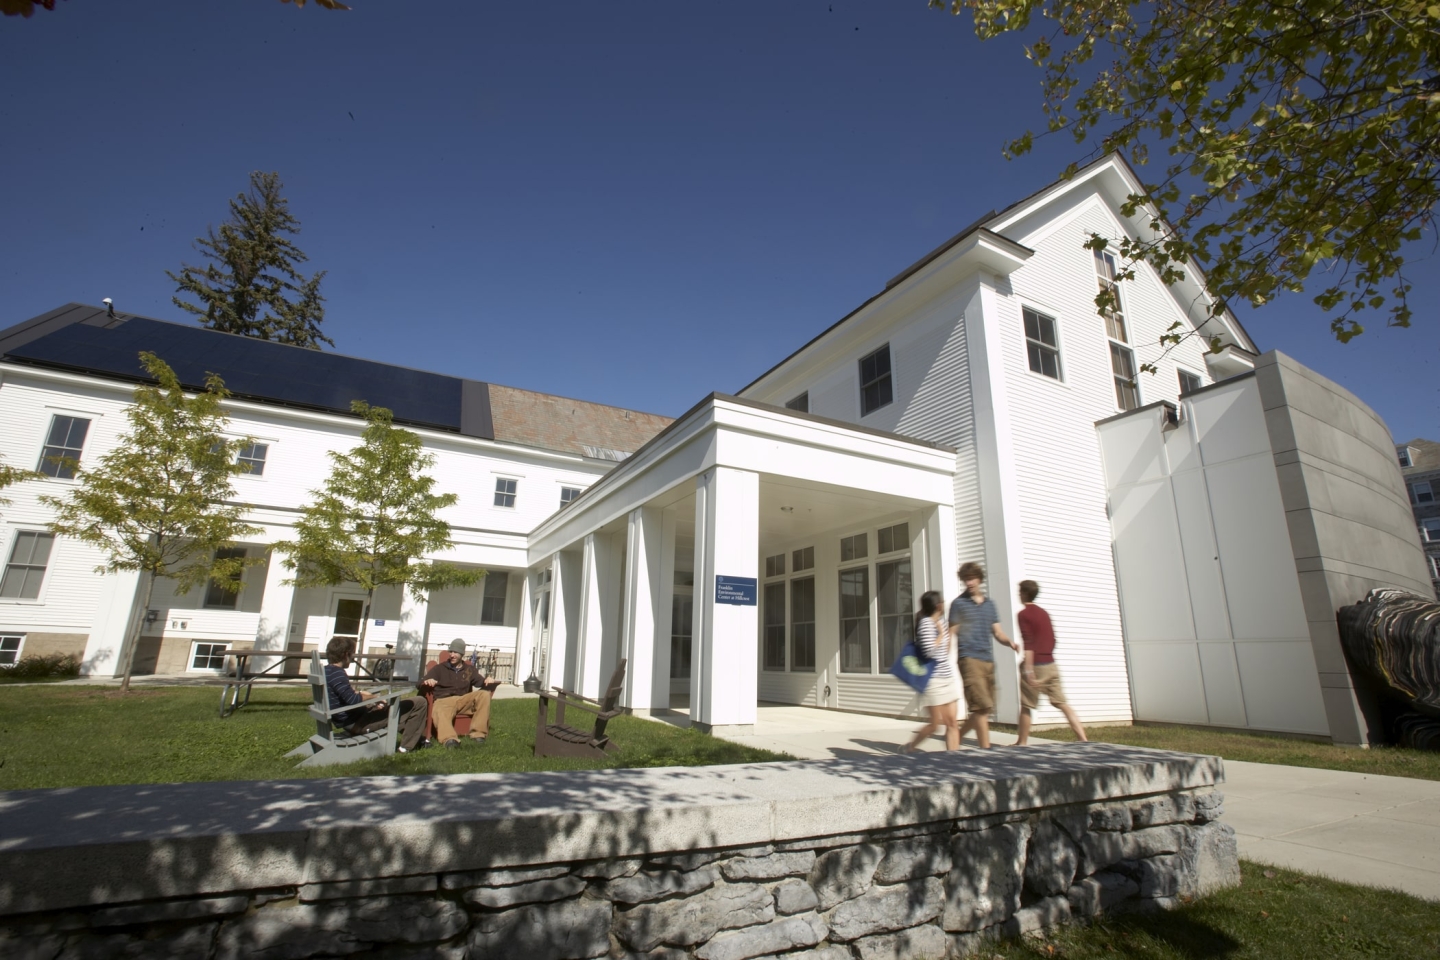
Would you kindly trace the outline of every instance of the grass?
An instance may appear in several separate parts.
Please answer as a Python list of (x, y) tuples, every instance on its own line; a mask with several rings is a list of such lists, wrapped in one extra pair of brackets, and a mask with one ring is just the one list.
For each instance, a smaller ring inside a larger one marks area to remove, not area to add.
[(308, 689), (255, 688), (250, 704), (225, 720), (218, 718), (219, 687), (142, 688), (124, 696), (109, 687), (47, 685), (0, 690), (0, 790), (118, 784), (381, 775), (406, 775), (722, 764), (786, 759), (779, 755), (648, 720), (619, 716), (608, 729), (621, 750), (602, 761), (532, 757), (537, 706), (533, 699), (497, 700), (493, 706), (491, 735), (484, 747), (464, 743), (458, 751), (432, 747), (415, 753), (332, 767), (299, 769), (282, 754), (304, 742), (315, 729), (307, 713)]
[(1212, 960), (1347, 960), (1351, 958), (1431, 958), (1440, 956), (1440, 908), (1434, 903), (1393, 891), (1353, 886), (1288, 870), (1242, 861), (1242, 886), (1212, 895), (1168, 913), (1107, 919), (1087, 926), (1066, 927), (1046, 938), (986, 945), (979, 956), (1004, 960)]
[[(1440, 753), (1397, 747), (1375, 747), (1365, 750), (1300, 739), (1177, 725), (1145, 724), (1132, 726), (1099, 726), (1086, 729), (1091, 740), (1220, 756), (1224, 759), (1319, 768), (1440, 781)], [(1076, 739), (1068, 728), (1037, 733), (1036, 738), (1067, 741)]]

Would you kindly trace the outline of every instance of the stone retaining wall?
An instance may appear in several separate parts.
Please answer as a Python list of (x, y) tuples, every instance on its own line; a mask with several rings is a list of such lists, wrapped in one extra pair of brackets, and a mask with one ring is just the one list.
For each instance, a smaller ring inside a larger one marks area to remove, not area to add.
[[(1239, 881), (1235, 835), (1220, 817), (1219, 760), (1105, 745), (1075, 745), (1022, 751), (705, 768), (698, 770), (576, 772), (558, 799), (556, 775), (410, 778), (22, 792), (0, 797), (0, 953), (9, 958), (164, 957), (285, 960), (348, 955), (543, 960), (621, 956), (734, 960), (773, 955), (820, 960), (967, 956), (994, 937), (1024, 935), (1104, 912), (1166, 908)], [(221, 788), (247, 787), (246, 803), (272, 789), (282, 794), (239, 817), (245, 824), (218, 835), (203, 799), (189, 827), (166, 815)], [(88, 825), (63, 846), (12, 829), (34, 829), (48, 808), (49, 840), (57, 840), (108, 799), (123, 835), (99, 844)], [(345, 806), (369, 786), (392, 815), (355, 816)], [(295, 830), (302, 823), (305, 837), (292, 882), (281, 883)], [(148, 875), (123, 878), (106, 871), (116, 855)], [(519, 796), (529, 798), (529, 812), (499, 809)], [(445, 810), (455, 796), (465, 797), (468, 810)], [(46, 860), (61, 876), (42, 876)]]

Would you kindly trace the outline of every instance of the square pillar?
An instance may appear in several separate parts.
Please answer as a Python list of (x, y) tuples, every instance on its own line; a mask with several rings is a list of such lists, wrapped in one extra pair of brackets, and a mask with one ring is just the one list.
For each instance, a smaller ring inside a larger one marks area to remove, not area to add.
[(622, 639), (622, 654), (628, 661), (621, 705), (642, 716), (653, 710), (668, 708), (669, 696), (668, 662), (665, 675), (661, 677), (656, 671), (657, 651), (663, 643), (668, 645), (668, 634), (662, 639), (660, 632), (659, 599), (666, 594), (661, 585), (663, 516), (661, 511), (651, 508), (639, 508), (631, 511), (627, 520)]
[[(271, 549), (267, 565), (261, 600), (260, 616), (254, 645), (256, 649), (265, 649), (282, 651), (287, 648), (292, 629), (291, 617), (295, 592), (295, 587), (285, 582), (293, 573), (284, 569), (281, 554)], [(270, 658), (261, 659), (256, 658), (254, 669), (266, 669), (271, 663)]]
[(424, 667), (426, 632), (428, 617), (428, 591), (422, 599), (416, 599), (408, 588), (402, 588), (399, 626), (395, 654), (402, 658), (395, 663), (395, 675), (418, 679)]
[(592, 533), (584, 538), (581, 564), (579, 646), (575, 652), (577, 659), (577, 692), (583, 696), (600, 699), (620, 657), (624, 546), (616, 537), (601, 533)]
[[(692, 656), (691, 725), (704, 732), (752, 733), (757, 714), (758, 626), (758, 473), (717, 465), (696, 478), (696, 557), (694, 611), (694, 651)], [(720, 577), (728, 581), (728, 589), (721, 586)]]
[(550, 597), (550, 622), (548, 643), (545, 654), (545, 668), (541, 676), (542, 689), (548, 690), (555, 687), (564, 687), (566, 683), (565, 669), (568, 657), (569, 634), (567, 612), (567, 592), (573, 590), (565, 570), (566, 565), (561, 562), (561, 554), (557, 553), (551, 559), (550, 567), (552, 574)]
[(521, 578), (519, 617), (517, 626), (514, 656), (513, 683), (518, 686), (536, 669), (534, 654), (537, 648), (536, 620), (532, 606), (533, 593), (531, 587), (532, 571), (526, 570)]
[(120, 657), (128, 630), (137, 616), (143, 617), (145, 611), (137, 610), (141, 577), (137, 571), (120, 571), (101, 575), (93, 620), (81, 665), (81, 674), (85, 676), (119, 675), (122, 666)]

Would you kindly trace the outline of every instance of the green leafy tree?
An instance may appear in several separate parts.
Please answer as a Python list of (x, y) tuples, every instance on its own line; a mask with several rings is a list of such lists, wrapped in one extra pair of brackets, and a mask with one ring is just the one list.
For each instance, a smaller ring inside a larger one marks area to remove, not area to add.
[(300, 222), (290, 214), (287, 200), (281, 196), (282, 183), (277, 173), (252, 172), (249, 191), (230, 200), (231, 219), (216, 231), (213, 227), (195, 243), (212, 263), (203, 267), (184, 265), (179, 274), (167, 272), (180, 293), (192, 296), (199, 304), (191, 303), (178, 296), (171, 298), (177, 306), (201, 317), (201, 324), (211, 329), (315, 349), (334, 342), (319, 331), (324, 317), (324, 300), (319, 291), (325, 270), (305, 279), (295, 268), (309, 259), (286, 235), (299, 234)]
[[(107, 561), (96, 572), (139, 571), (146, 582), (140, 612), (148, 609), (157, 577), (172, 577), (181, 593), (210, 580), (228, 589), (239, 590), (242, 570), (260, 558), (216, 559), (216, 551), (260, 530), (242, 521), (247, 505), (231, 502), (233, 477), (249, 468), (235, 459), (239, 448), (249, 442), (223, 436), (228, 419), (221, 406), (228, 393), (218, 375), (208, 375), (205, 392), (188, 395), (169, 366), (151, 352), (139, 356), (154, 385), (138, 385), (127, 413), (129, 426), (117, 445), (91, 469), (70, 460), (80, 483), (67, 497), (40, 497), (57, 514), (48, 526), (54, 534), (92, 545), (104, 552)], [(122, 691), (128, 691), (140, 627), (140, 615), (132, 610), (122, 649)]]
[[(44, 474), (34, 471), (17, 468), (0, 462), (0, 491), (17, 483), (29, 480), (44, 479)], [(0, 507), (8, 507), (12, 501), (0, 495)]]
[[(970, 12), (981, 39), (1028, 30), (1034, 35), (1025, 54), (1042, 69), (1048, 133), (1067, 132), (1099, 153), (1124, 149), (1142, 167), (1153, 148), (1169, 158), (1125, 205), (1126, 215), (1150, 211), (1155, 237), (1118, 240), (1130, 279), (1136, 262), (1148, 262), (1167, 280), (1180, 276), (1192, 260), (1206, 270), (1217, 316), (1230, 300), (1260, 306), (1286, 290), (1298, 292), (1318, 266), (1328, 284), (1313, 300), (1332, 315), (1332, 333), (1343, 342), (1364, 331), (1355, 314), (1388, 305), (1388, 323), (1407, 327), (1412, 319), (1404, 271), (1406, 246), (1432, 228), (1440, 184), (1440, 5), (1433, 0), (1164, 0), (930, 0), (932, 6)], [(1028, 132), (1006, 147), (1010, 156), (1029, 152), (1034, 136)], [(1096, 299), (1102, 312), (1114, 306), (1104, 294)], [(1090, 247), (1104, 247), (1108, 238), (1093, 237)]]
[(424, 453), (419, 435), (394, 425), (392, 411), (354, 400), (352, 410), (367, 421), (361, 444), (347, 453), (331, 452), (332, 468), (323, 488), (311, 492), (313, 500), (296, 523), (296, 540), (275, 545), (276, 550), (286, 553), (285, 567), (296, 572), (290, 583), (300, 587), (331, 586), (354, 582), (366, 591), (366, 611), (358, 643), (362, 651), (375, 589), (384, 585), (407, 586), (418, 600), (428, 591), (475, 584), (486, 572), (423, 558), (451, 548), (451, 528), (437, 513), (457, 502), (457, 494), (433, 494), (434, 480), (427, 472), (434, 464), (434, 455)]

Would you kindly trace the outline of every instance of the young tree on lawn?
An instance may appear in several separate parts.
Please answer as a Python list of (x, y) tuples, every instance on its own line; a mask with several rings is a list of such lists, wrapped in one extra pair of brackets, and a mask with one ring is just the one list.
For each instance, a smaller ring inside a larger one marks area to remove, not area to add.
[(231, 220), (195, 241), (204, 256), (215, 262), (204, 267), (184, 265), (179, 274), (166, 272), (181, 293), (188, 293), (200, 302), (199, 306), (173, 296), (174, 304), (201, 317), (202, 325), (215, 330), (315, 349), (334, 342), (319, 331), (325, 312), (319, 287), (326, 271), (319, 271), (307, 280), (295, 268), (309, 259), (285, 234), (299, 234), (300, 222), (290, 214), (278, 173), (252, 172), (249, 191), (230, 200)]
[[(222, 433), (228, 421), (221, 405), (227, 394), (220, 376), (208, 375), (205, 392), (188, 395), (169, 366), (152, 353), (142, 352), (139, 358), (156, 385), (138, 385), (127, 413), (129, 427), (114, 450), (104, 455), (93, 468), (71, 462), (80, 484), (66, 497), (41, 496), (41, 501), (57, 511), (49, 527), (54, 534), (96, 546), (106, 554), (106, 561), (96, 572), (139, 571), (146, 581), (140, 611), (148, 610), (156, 577), (172, 577), (182, 593), (211, 579), (229, 589), (240, 589), (240, 572), (260, 558), (216, 559), (216, 551), (260, 530), (240, 520), (248, 505), (230, 502), (233, 476), (248, 469), (235, 456), (247, 440), (226, 438)], [(141, 618), (132, 610), (122, 649), (122, 692), (128, 692)]]
[(457, 494), (433, 494), (434, 478), (426, 474), (436, 459), (423, 451), (421, 438), (413, 432), (394, 426), (392, 411), (353, 400), (352, 411), (367, 421), (361, 444), (347, 453), (331, 452), (332, 470), (322, 489), (312, 491), (313, 500), (296, 523), (296, 540), (274, 546), (286, 554), (285, 567), (296, 572), (290, 583), (300, 587), (331, 586), (357, 582), (366, 592), (366, 608), (357, 645), (362, 651), (376, 587), (386, 585), (407, 586), (418, 600), (428, 591), (475, 584), (486, 574), (483, 570), (461, 568), (449, 563), (422, 559), (451, 547), (451, 526), (436, 514), (457, 502)]
[[(1119, 239), (1118, 253), (1130, 262), (1147, 261), (1168, 281), (1183, 273), (1192, 259), (1207, 270), (1215, 317), (1233, 300), (1260, 306), (1286, 290), (1298, 292), (1317, 266), (1327, 275), (1314, 302), (1334, 315), (1331, 330), (1343, 342), (1364, 331), (1355, 314), (1388, 305), (1389, 325), (1409, 326), (1404, 248), (1434, 226), (1440, 190), (1440, 6), (1433, 0), (1116, 0), (930, 0), (932, 6), (970, 11), (981, 39), (1036, 28), (1026, 54), (1042, 71), (1048, 133), (1067, 132), (1099, 153), (1123, 149), (1141, 166), (1155, 147), (1171, 158), (1124, 207), (1128, 216), (1153, 205), (1154, 238)], [(1030, 151), (1033, 134), (1027, 133), (1006, 148), (1010, 156)], [(1102, 312), (1113, 307), (1104, 293), (1096, 301)], [(1102, 249), (1108, 238), (1091, 237), (1090, 247)]]

